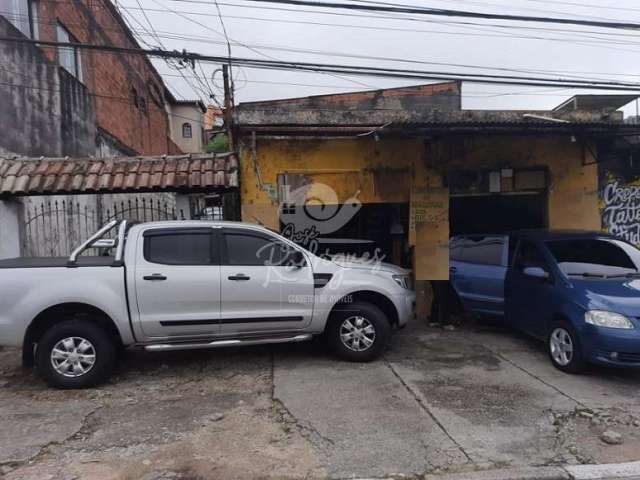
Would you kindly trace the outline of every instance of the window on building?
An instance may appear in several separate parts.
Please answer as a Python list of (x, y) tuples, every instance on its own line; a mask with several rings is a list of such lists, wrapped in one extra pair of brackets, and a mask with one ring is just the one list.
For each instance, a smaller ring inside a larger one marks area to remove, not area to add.
[(183, 138), (192, 138), (192, 127), (190, 123), (186, 122), (182, 124), (182, 134)]
[(28, 38), (39, 39), (37, 2), (34, 0), (0, 0), (0, 15), (4, 17)]
[[(59, 65), (81, 82), (83, 80), (80, 49), (76, 48), (59, 46), (58, 49), (58, 55)], [(63, 43), (78, 43), (77, 39), (60, 23), (57, 24), (57, 41)]]

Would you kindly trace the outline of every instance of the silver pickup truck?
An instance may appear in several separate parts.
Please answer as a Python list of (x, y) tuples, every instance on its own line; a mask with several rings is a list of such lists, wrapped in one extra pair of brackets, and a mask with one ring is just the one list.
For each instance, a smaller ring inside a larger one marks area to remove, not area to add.
[[(274, 232), (256, 225), (227, 222), (184, 221), (135, 224), (114, 221), (105, 226), (75, 250), (69, 258), (19, 258), (0, 261), (0, 345), (22, 347), (23, 365), (32, 366), (53, 386), (63, 388), (80, 388), (94, 385), (109, 378), (123, 347), (140, 347), (150, 351), (160, 351), (306, 341), (317, 335), (326, 334), (328, 343), (339, 356), (349, 361), (370, 361), (381, 355), (393, 328), (403, 326), (414, 313), (415, 299), (409, 271), (391, 265), (327, 260), (314, 255)], [(89, 251), (102, 253), (98, 256), (86, 256)]]

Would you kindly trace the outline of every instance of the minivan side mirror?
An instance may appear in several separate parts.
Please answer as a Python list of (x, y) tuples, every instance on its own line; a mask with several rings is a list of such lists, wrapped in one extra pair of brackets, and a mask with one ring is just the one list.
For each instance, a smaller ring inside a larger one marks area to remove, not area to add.
[(527, 267), (523, 270), (523, 274), (529, 277), (536, 278), (542, 280), (548, 280), (550, 277), (549, 272), (540, 267)]

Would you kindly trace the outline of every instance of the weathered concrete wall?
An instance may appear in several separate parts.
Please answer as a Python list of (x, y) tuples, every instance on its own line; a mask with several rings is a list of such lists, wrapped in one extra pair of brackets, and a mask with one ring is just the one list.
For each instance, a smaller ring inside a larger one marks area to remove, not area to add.
[[(241, 144), (241, 180), (242, 218), (247, 221), (260, 222), (273, 228), (278, 228), (278, 174), (303, 175), (311, 182), (328, 184), (340, 204), (355, 196), (363, 203), (410, 203), (412, 190), (441, 192), (444, 185), (443, 177), (446, 172), (457, 169), (493, 169), (527, 167), (546, 167), (549, 173), (548, 222), (550, 228), (600, 229), (600, 219), (598, 205), (598, 179), (596, 165), (582, 165), (593, 161), (578, 143), (573, 143), (569, 136), (539, 137), (485, 137), (448, 139), (429, 143), (419, 140), (384, 139), (377, 142), (369, 137), (353, 139), (257, 139), (255, 153), (250, 139), (244, 138)], [(429, 256), (431, 269), (417, 268), (418, 278), (424, 280), (446, 277), (448, 270), (448, 248), (446, 243), (449, 233), (448, 209), (443, 207), (441, 212), (434, 211), (429, 214), (437, 219), (438, 232), (416, 229), (415, 242), (415, 257)], [(335, 199), (327, 199), (326, 203), (335, 203)]]
[[(82, 51), (83, 83), (95, 98), (97, 125), (138, 154), (145, 155), (165, 154), (170, 153), (168, 116), (165, 107), (162, 79), (146, 56), (104, 52)], [(61, 21), (79, 42), (83, 43), (140, 48), (110, 0), (100, 0), (90, 3), (79, 0), (71, 0), (63, 2), (42, 1), (40, 11), (40, 39), (56, 41), (55, 23)], [(45, 53), (51, 61), (56, 61), (55, 49), (47, 49)]]
[(313, 96), (300, 98), (240, 104), (234, 113), (235, 121), (240, 125), (267, 125), (271, 124), (308, 125), (332, 125), (385, 124), (392, 121), (421, 121), (431, 117), (437, 112), (448, 112), (461, 109), (460, 83), (456, 82), (343, 94)]
[(598, 176), (597, 167), (588, 149), (584, 149), (580, 143), (572, 142), (571, 137), (567, 135), (535, 137), (528, 136), (494, 137), (480, 136), (450, 141), (446, 153), (439, 163), (445, 162), (448, 169), (478, 168), (491, 169), (530, 167), (547, 167), (549, 175), (548, 218), (550, 228), (581, 229), (600, 230), (600, 218), (598, 208)]
[(7, 200), (0, 200), (0, 259), (7, 258), (12, 258), (20, 256), (21, 252), (20, 225), (22, 224), (22, 205), (19, 201)]
[(77, 156), (96, 155), (96, 139), (97, 129), (96, 124), (95, 103), (86, 88), (71, 75), (63, 69), (59, 69), (60, 96), (61, 104), (60, 110), (61, 114), (61, 131), (63, 146), (63, 152), (65, 156)]
[[(0, 123), (2, 130), (0, 137), (0, 151), (29, 156), (61, 156), (64, 152), (61, 131), (61, 102), (60, 83), (58, 75), (58, 67), (48, 61), (42, 50), (31, 45), (9, 42), (0, 42), (0, 114)], [(4, 18), (0, 15), (0, 36), (23, 36), (20, 32)]]
[[(83, 156), (95, 154), (96, 124), (94, 100), (85, 87), (72, 76), (49, 60), (41, 49), (32, 45), (8, 42), (0, 42), (0, 64), (8, 66), (0, 70), (0, 123), (3, 127), (3, 133), (0, 137), (0, 153), (24, 156)], [(0, 36), (6, 35), (15, 36), (21, 35), (5, 18), (0, 16)]]
[[(410, 178), (414, 163), (418, 163), (425, 153), (424, 144), (419, 140), (386, 140), (379, 143), (370, 137), (353, 140), (349, 139), (305, 140), (268, 140), (258, 139), (254, 155), (250, 139), (244, 139), (240, 144), (242, 218), (250, 221), (259, 222), (278, 229), (278, 175), (284, 173), (301, 175), (316, 183), (329, 185), (340, 203), (356, 196), (361, 203), (405, 203), (409, 201)], [(336, 203), (333, 198), (322, 199), (329, 204)]]

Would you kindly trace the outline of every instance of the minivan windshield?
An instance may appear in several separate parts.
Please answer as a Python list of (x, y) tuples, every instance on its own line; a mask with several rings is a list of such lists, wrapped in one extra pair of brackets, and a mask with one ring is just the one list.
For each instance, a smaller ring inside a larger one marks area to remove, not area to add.
[(589, 239), (572, 239), (547, 241), (545, 244), (555, 259), (561, 271), (569, 276), (576, 276), (600, 278), (619, 278), (640, 276), (640, 250), (629, 244), (620, 240), (605, 238), (591, 238)]

